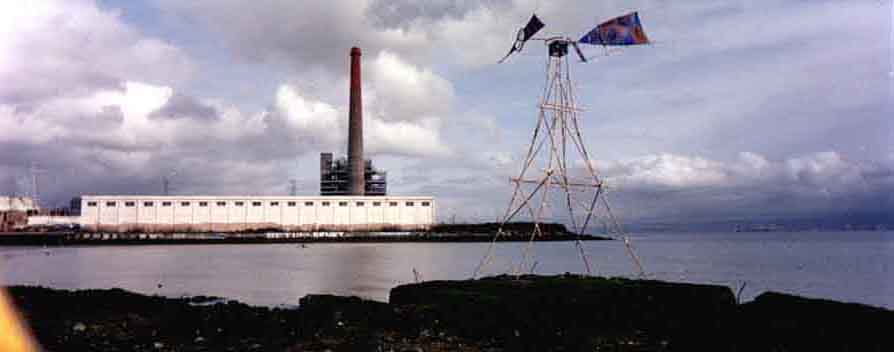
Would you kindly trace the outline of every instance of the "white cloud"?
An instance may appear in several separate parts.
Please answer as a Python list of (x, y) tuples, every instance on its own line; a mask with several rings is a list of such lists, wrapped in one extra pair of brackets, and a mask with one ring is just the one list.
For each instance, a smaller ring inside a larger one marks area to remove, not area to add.
[(300, 95), (295, 88), (287, 85), (282, 85), (277, 89), (275, 106), (277, 111), (282, 114), (291, 128), (305, 132), (307, 137), (318, 138), (331, 144), (344, 139), (343, 125), (340, 120), (344, 119), (343, 112), (338, 110), (334, 106), (318, 101), (313, 101)]
[[(450, 155), (450, 149), (442, 142), (438, 131), (440, 127), (439, 119), (431, 117), (422, 119), (416, 116), (412, 121), (391, 120), (383, 118), (391, 110), (401, 110), (394, 106), (381, 106), (377, 100), (365, 105), (364, 128), (366, 151), (369, 155), (376, 154), (389, 154), (436, 157)], [(275, 116), (283, 116), (288, 125), (296, 135), (319, 143), (322, 147), (334, 149), (337, 153), (345, 148), (347, 132), (347, 107), (343, 105), (337, 106), (302, 96), (295, 87), (283, 85), (278, 89), (274, 112)]]
[(401, 121), (390, 122), (377, 119), (366, 120), (366, 131), (370, 131), (366, 142), (369, 146), (368, 153), (373, 154), (393, 154), (413, 156), (436, 157), (450, 156), (451, 150), (441, 140), (438, 130), (438, 122), (432, 120), (428, 123), (420, 124)]
[(651, 186), (665, 186), (674, 187), (718, 185), (728, 181), (728, 170), (725, 164), (698, 157), (688, 157), (669, 154), (661, 154), (659, 155), (650, 155), (612, 164), (605, 171), (612, 179), (617, 179), (625, 184), (635, 184)]
[(192, 64), (181, 50), (161, 40), (144, 36), (131, 26), (122, 22), (119, 13), (100, 10), (92, 1), (77, 0), (65, 1), (46, 0), (27, 3), (5, 2), (0, 6), (0, 81), (5, 82), (0, 88), (0, 98), (3, 102), (27, 105), (36, 103), (46, 97), (88, 95), (96, 89), (113, 89), (126, 80), (168, 84), (184, 81), (193, 69)]
[(789, 186), (818, 187), (836, 187), (851, 190), (864, 182), (862, 174), (866, 172), (870, 165), (849, 161), (837, 152), (828, 151), (774, 161), (770, 161), (764, 156), (750, 152), (741, 152), (737, 159), (727, 162), (712, 160), (701, 157), (670, 154), (649, 155), (620, 161), (593, 161), (597, 168), (602, 167), (602, 171), (611, 183), (617, 183), (629, 188), (650, 187), (684, 190), (689, 188), (716, 187), (753, 186), (759, 188), (773, 184)]
[(372, 63), (366, 67), (371, 68), (371, 74), (366, 78), (373, 89), (369, 98), (365, 97), (366, 110), (371, 110), (384, 120), (393, 121), (411, 121), (436, 116), (441, 116), (451, 110), (454, 97), (453, 88), (450, 82), (436, 74), (432, 70), (415, 66), (407, 62), (397, 55), (388, 51), (381, 51)]

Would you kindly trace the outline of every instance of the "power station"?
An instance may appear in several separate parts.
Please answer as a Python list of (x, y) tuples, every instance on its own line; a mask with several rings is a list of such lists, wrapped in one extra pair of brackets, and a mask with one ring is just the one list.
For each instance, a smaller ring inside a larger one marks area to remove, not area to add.
[(310, 232), (343, 231), (406, 231), (429, 230), (435, 221), (435, 203), (431, 196), (387, 196), (387, 173), (374, 168), (371, 160), (364, 159), (360, 49), (354, 46), (350, 51), (350, 67), (348, 151), (346, 158), (333, 159), (332, 153), (321, 153), (320, 166), (320, 196), (233, 196), (83, 195), (72, 200), (72, 210), (75, 215), (67, 217), (36, 217), (28, 219), (28, 225), (43, 225), (63, 221), (79, 225), (82, 230), (94, 232), (218, 232), (265, 231)]

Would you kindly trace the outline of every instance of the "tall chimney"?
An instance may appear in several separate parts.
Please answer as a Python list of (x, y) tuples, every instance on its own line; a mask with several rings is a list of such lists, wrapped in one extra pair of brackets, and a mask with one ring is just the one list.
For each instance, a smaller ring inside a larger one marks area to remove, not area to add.
[(360, 59), (361, 53), (360, 49), (356, 47), (352, 47), (350, 53), (351, 60), (350, 75), (349, 127), (348, 144), (348, 162), (350, 169), (350, 194), (354, 196), (363, 196), (365, 193), (365, 187), (363, 149), (363, 129), (362, 108), (361, 85), (361, 72)]

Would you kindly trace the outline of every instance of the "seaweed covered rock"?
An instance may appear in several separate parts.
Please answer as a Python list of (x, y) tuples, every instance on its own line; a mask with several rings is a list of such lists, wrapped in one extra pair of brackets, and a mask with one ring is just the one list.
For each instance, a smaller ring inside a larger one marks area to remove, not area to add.
[[(142, 295), (119, 289), (70, 291), (35, 287), (14, 286), (8, 288), (11, 297), (41, 345), (48, 350), (57, 351), (152, 351), (167, 350), (190, 351), (213, 350), (249, 350), (253, 349), (284, 350), (293, 344), (299, 333), (298, 316), (293, 311), (250, 306), (233, 301), (222, 302), (208, 297), (184, 299)], [(220, 302), (215, 304), (206, 304), (209, 300)]]
[(845, 303), (828, 300), (807, 298), (775, 292), (767, 292), (760, 295), (753, 301), (741, 305), (737, 318), (740, 325), (737, 330), (744, 336), (738, 343), (746, 350), (807, 351), (894, 351), (894, 344), (889, 336), (894, 323), (894, 311), (853, 303)]
[(424, 329), (443, 329), (461, 336), (477, 339), (495, 339), (498, 344), (530, 350), (548, 350), (557, 345), (577, 349), (598, 346), (639, 345), (653, 349), (662, 349), (673, 343), (679, 346), (724, 344), (723, 335), (736, 306), (733, 294), (728, 287), (617, 278), (586, 277), (573, 275), (551, 276), (530, 276), (503, 276), (463, 281), (436, 281), (399, 286), (391, 290), (390, 302), (406, 317), (401, 322)]
[(336, 338), (339, 342), (340, 348), (355, 350), (374, 350), (384, 332), (385, 328), (392, 325), (392, 311), (389, 305), (385, 303), (366, 300), (356, 297), (345, 297), (329, 295), (309, 295), (301, 298), (298, 313), (301, 318), (300, 327), (304, 339), (313, 341), (321, 337)]
[(888, 332), (894, 324), (894, 312), (880, 308), (767, 292), (751, 302), (736, 306), (731, 292), (727, 287), (655, 281), (563, 275), (559, 276), (505, 276), (463, 281), (437, 281), (394, 287), (390, 303), (327, 295), (304, 296), (297, 309), (253, 307), (212, 297), (174, 298), (141, 295), (118, 289), (73, 291), (17, 286), (7, 288), (10, 296), (39, 341), (46, 350), (99, 351), (416, 351), (697, 351), (894, 351)]

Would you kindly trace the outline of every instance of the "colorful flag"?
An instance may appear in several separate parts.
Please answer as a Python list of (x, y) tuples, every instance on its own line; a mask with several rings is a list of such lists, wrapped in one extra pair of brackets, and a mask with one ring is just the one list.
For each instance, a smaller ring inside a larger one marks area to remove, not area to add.
[(545, 26), (543, 22), (534, 14), (525, 27), (522, 28), (518, 31), (516, 39), (508, 53), (498, 62), (501, 63), (512, 54), (517, 51), (521, 51), (526, 41), (530, 39), (536, 33)]
[(649, 39), (647, 38), (643, 29), (637, 12), (633, 12), (622, 16), (617, 17), (602, 23), (581, 38), (579, 41), (581, 43), (597, 45), (632, 45), (645, 44), (649, 43)]

